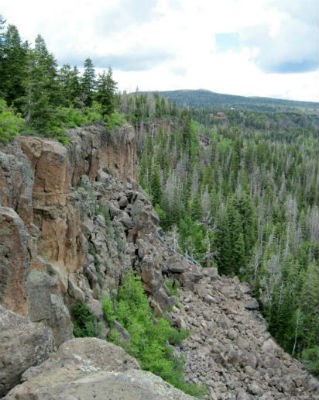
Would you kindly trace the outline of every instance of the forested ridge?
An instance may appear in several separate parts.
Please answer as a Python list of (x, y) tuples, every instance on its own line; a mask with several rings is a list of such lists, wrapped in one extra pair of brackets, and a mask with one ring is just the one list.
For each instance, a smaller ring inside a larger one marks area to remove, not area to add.
[(205, 109), (213, 107), (216, 107), (220, 109), (235, 109), (255, 111), (276, 111), (281, 110), (287, 112), (291, 112), (294, 110), (312, 113), (318, 109), (318, 103), (312, 102), (297, 101), (259, 97), (248, 97), (217, 93), (201, 89), (199, 90), (185, 90), (163, 91), (158, 92), (159, 95), (168, 99), (181, 107), (189, 107), (193, 109)]
[(207, 267), (217, 267), (220, 273), (239, 278), (250, 283), (255, 296), (259, 301), (271, 332), (285, 350), (304, 361), (312, 372), (318, 374), (319, 341), (319, 161), (318, 116), (299, 113), (241, 111), (195, 110), (191, 112), (183, 110), (177, 118), (176, 109), (159, 97), (155, 97), (156, 105), (154, 110), (148, 105), (149, 97), (137, 94), (130, 100), (129, 112), (141, 132), (155, 132), (140, 135), (140, 182), (150, 195), (161, 218), (161, 224), (173, 247), (180, 250)]
[(37, 36), (34, 47), (21, 40), (17, 28), (1, 19), (0, 30), (0, 141), (6, 143), (19, 134), (35, 134), (56, 138), (67, 144), (66, 128), (103, 121), (109, 128), (128, 121), (135, 126), (138, 133), (139, 169), (139, 182), (149, 194), (160, 217), (163, 230), (172, 247), (181, 251), (205, 267), (218, 269), (221, 274), (236, 276), (250, 284), (273, 335), (285, 350), (304, 361), (312, 373), (319, 374), (319, 161), (318, 114), (276, 110), (261, 112), (253, 110), (206, 109), (182, 110), (158, 95), (116, 93), (116, 83), (113, 79), (111, 69), (97, 76), (92, 60), (88, 58), (84, 62), (82, 75), (76, 67), (65, 65), (59, 68), (54, 57), (47, 49), (43, 37)]

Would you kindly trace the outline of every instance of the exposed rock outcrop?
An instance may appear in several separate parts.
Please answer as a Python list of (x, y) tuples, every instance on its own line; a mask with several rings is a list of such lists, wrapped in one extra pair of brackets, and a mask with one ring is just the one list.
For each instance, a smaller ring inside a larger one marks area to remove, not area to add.
[(176, 325), (182, 328), (190, 330), (191, 334), (182, 344), (178, 353), (184, 356), (186, 361), (185, 370), (185, 377), (193, 382), (207, 384), (209, 391), (207, 399), (216, 400), (314, 400), (319, 399), (319, 382), (307, 373), (304, 367), (281, 349), (270, 336), (265, 322), (256, 309), (256, 305), (251, 307), (253, 300), (249, 294), (249, 288), (235, 279), (218, 276), (213, 269), (205, 269), (198, 283), (194, 285), (193, 290), (180, 289), (179, 306), (173, 310), (172, 317)]
[(19, 383), (22, 373), (30, 367), (38, 364), (45, 360), (53, 349), (54, 340), (50, 329), (41, 323), (32, 323), (24, 317), (16, 315), (0, 306), (0, 399), (11, 388)]
[(0, 283), (0, 303), (6, 308), (24, 315), (26, 314), (27, 310), (25, 283), (30, 267), (30, 259), (28, 251), (28, 236), (23, 221), (19, 216), (12, 208), (4, 207), (0, 207)]
[(141, 370), (136, 360), (129, 356), (119, 347), (98, 339), (89, 338), (75, 339), (66, 342), (59, 348), (58, 352), (54, 354), (40, 366), (28, 369), (23, 376), (23, 383), (12, 390), (4, 399), (8, 400), (12, 399), (27, 400), (31, 399), (38, 400), (48, 399), (63, 400), (79, 399), (86, 400), (92, 399), (101, 400), (151, 400), (155, 399), (162, 400), (187, 400), (191, 398), (165, 382), (160, 378), (150, 373)]
[[(97, 299), (101, 289), (95, 288), (96, 270), (89, 280), (84, 277), (83, 270), (90, 278), (90, 264), (88, 227), (94, 227), (99, 194), (93, 183), (107, 171), (120, 179), (135, 179), (137, 174), (135, 145), (133, 128), (129, 126), (119, 128), (111, 133), (99, 126), (69, 131), (70, 145), (66, 147), (53, 140), (34, 137), (20, 137), (11, 144), (0, 148), (0, 243), (0, 253), (2, 261), (0, 267), (0, 302), (7, 308), (22, 315), (26, 315), (33, 321), (44, 321), (52, 328), (57, 346), (72, 336), (69, 311), (66, 305), (76, 301), (84, 301), (86, 296), (92, 299), (92, 292), (85, 291), (86, 286), (92, 289)], [(84, 292), (78, 285), (80, 279)], [(107, 248), (107, 244), (102, 242), (102, 247)], [(71, 274), (79, 274), (79, 279)]]
[[(170, 297), (165, 289), (163, 273), (169, 269), (168, 265), (172, 252), (163, 242), (158, 225), (158, 219), (147, 196), (137, 188), (135, 181), (137, 170), (133, 127), (126, 126), (110, 133), (100, 126), (70, 130), (70, 145), (66, 147), (53, 140), (34, 137), (20, 137), (10, 145), (0, 147), (0, 277), (0, 302), (5, 308), (25, 316), (32, 322), (42, 322), (51, 329), (54, 337), (54, 345), (58, 346), (72, 337), (72, 327), (70, 311), (75, 304), (85, 301), (102, 326), (103, 320), (100, 299), (101, 294), (116, 290), (124, 271), (134, 269), (140, 273), (153, 305), (159, 314), (174, 303), (174, 298)], [(177, 254), (183, 269), (196, 269)], [(101, 328), (101, 335), (105, 336), (107, 329)]]

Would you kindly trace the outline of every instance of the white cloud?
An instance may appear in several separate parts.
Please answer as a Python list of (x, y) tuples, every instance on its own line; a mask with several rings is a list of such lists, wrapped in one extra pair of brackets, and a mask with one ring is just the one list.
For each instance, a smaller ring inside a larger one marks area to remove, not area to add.
[[(296, 73), (273, 73), (275, 64), (289, 69), (287, 62), (313, 58), (313, 49), (316, 45), (316, 38), (311, 39), (310, 33), (319, 29), (313, 16), (313, 0), (227, 0), (221, 1), (209, 0), (58, 0), (47, 2), (36, 0), (25, 2), (0, 0), (0, 11), (7, 20), (17, 26), (23, 38), (33, 41), (38, 32), (44, 37), (49, 48), (60, 62), (67, 62), (80, 65), (86, 57), (91, 57), (98, 67), (114, 67), (114, 75), (122, 89), (133, 90), (138, 86), (142, 90), (153, 90), (187, 88), (203, 88), (219, 92), (260, 96), (272, 96), (308, 100), (318, 100), (319, 94), (316, 88), (317, 72)], [(215, 34), (232, 32), (241, 36), (243, 46), (239, 49), (221, 52), (215, 42)], [(298, 39), (291, 34), (298, 31)]]
[(280, 2), (272, 2), (278, 7), (272, 9), (273, 19), (271, 24), (264, 22), (260, 24), (242, 29), (241, 34), (241, 38), (244, 45), (251, 47), (255, 47), (259, 49), (258, 53), (255, 58), (257, 65), (267, 72), (273, 72), (284, 73), (313, 71), (319, 67), (319, 47), (318, 34), (319, 14), (316, 13), (317, 9), (317, 4), (316, 0), (306, 0), (303, 2), (296, 0), (290, 0), (289, 7), (286, 0)]

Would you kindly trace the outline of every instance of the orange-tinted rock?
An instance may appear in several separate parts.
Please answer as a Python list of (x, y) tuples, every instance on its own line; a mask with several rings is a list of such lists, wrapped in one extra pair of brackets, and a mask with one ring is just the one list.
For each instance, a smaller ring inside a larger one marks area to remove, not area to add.
[[(74, 194), (74, 189), (79, 185), (82, 175), (94, 182), (97, 178), (99, 171), (107, 171), (123, 181), (127, 179), (137, 179), (137, 160), (135, 148), (135, 133), (133, 127), (127, 126), (118, 128), (113, 132), (107, 132), (103, 126), (93, 126), (74, 129), (69, 132), (70, 142), (67, 147), (54, 140), (44, 138), (19, 136), (12, 144), (0, 147), (0, 206), (9, 207), (2, 216), (3, 225), (0, 230), (0, 243), (4, 261), (1, 266), (1, 274), (0, 301), (8, 308), (24, 315), (27, 311), (27, 301), (24, 288), (26, 277), (26, 266), (43, 272), (49, 268), (57, 275), (61, 293), (65, 294), (68, 289), (68, 274), (83, 268), (86, 252), (83, 239), (80, 201)], [(6, 261), (6, 252), (10, 257), (10, 266)]]
[(13, 209), (4, 207), (0, 207), (0, 283), (0, 302), (4, 307), (20, 314), (26, 315), (27, 310), (26, 295), (24, 285), (27, 274), (29, 270), (28, 237), (23, 222)]

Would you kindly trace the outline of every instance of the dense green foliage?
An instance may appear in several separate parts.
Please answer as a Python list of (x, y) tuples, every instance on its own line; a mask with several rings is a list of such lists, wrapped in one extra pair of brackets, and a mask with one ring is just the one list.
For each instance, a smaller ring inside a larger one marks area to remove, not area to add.
[(87, 306), (87, 305), (83, 303), (79, 303), (72, 308), (71, 312), (73, 319), (73, 333), (75, 337), (94, 337), (98, 336), (98, 332), (97, 325), (94, 315)]
[[(304, 360), (313, 372), (318, 373), (318, 363), (313, 362), (319, 343), (319, 159), (318, 116), (293, 113), (268, 113), (228, 111), (221, 113), (199, 110), (188, 115), (172, 116), (171, 108), (167, 107), (163, 117), (155, 120), (153, 126), (148, 118), (140, 119), (140, 182), (150, 195), (161, 219), (161, 224), (174, 248), (178, 248), (203, 265), (217, 267), (222, 274), (236, 275), (250, 283), (266, 317), (271, 332), (286, 351)], [(154, 133), (150, 135), (144, 135), (145, 126)], [(135, 103), (146, 103), (151, 101), (135, 99)]]
[[(173, 355), (173, 349), (172, 345), (178, 344), (187, 337), (187, 332), (178, 330), (170, 326), (168, 320), (163, 317), (155, 318), (149, 305), (140, 280), (131, 273), (127, 273), (124, 277), (116, 298), (112, 299), (104, 298), (102, 302), (104, 314), (105, 318), (111, 327), (110, 339), (125, 348), (127, 352), (136, 358), (140, 363), (142, 368), (152, 372), (160, 376), (165, 380), (187, 393), (198, 396), (205, 393), (205, 389), (184, 381), (183, 374), (183, 359)], [(122, 341), (117, 330), (113, 327), (115, 320), (119, 323), (126, 329), (130, 336), (130, 341)]]
[[(53, 137), (67, 144), (65, 132), (69, 128), (89, 124), (93, 122), (106, 122), (108, 127), (119, 117), (112, 117), (116, 110), (117, 98), (115, 92), (117, 83), (113, 80), (111, 68), (107, 73), (103, 73), (96, 78), (93, 62), (89, 58), (84, 61), (82, 77), (77, 67), (72, 67), (67, 64), (59, 68), (53, 55), (48, 51), (44, 39), (38, 34), (33, 49), (28, 43), (21, 40), (18, 30), (15, 26), (11, 25), (6, 26), (5, 22), (0, 16), (0, 96), (14, 112), (18, 112), (25, 121), (25, 126), (19, 124), (19, 130), (26, 134), (35, 134), (47, 137)], [(13, 137), (12, 130), (12, 123), (2, 125), (1, 135), (7, 141)]]
[(24, 120), (17, 114), (15, 114), (13, 110), (7, 106), (4, 100), (0, 99), (0, 143), (7, 143), (15, 137), (24, 126)]

